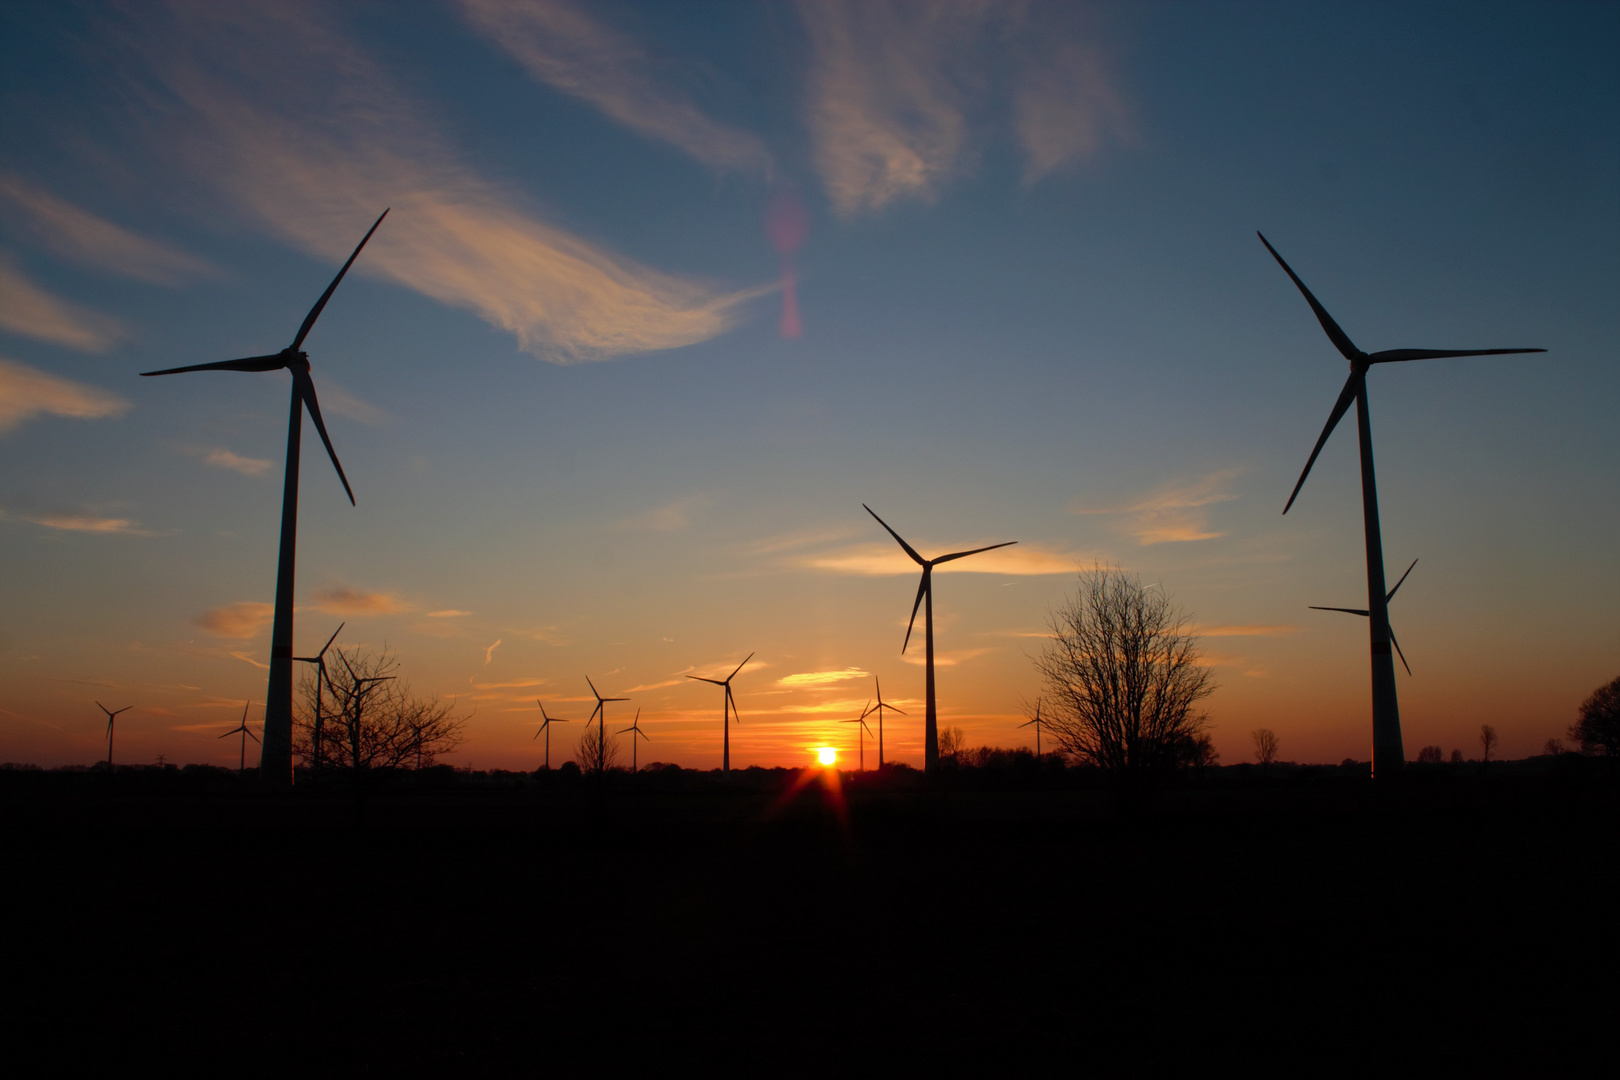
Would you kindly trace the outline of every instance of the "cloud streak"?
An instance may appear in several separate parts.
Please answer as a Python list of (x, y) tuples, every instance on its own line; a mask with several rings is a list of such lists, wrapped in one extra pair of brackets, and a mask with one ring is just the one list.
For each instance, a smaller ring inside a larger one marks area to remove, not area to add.
[(20, 363), (0, 358), (0, 434), (10, 430), (27, 420), (46, 415), (82, 419), (99, 419), (120, 415), (129, 408), (129, 402), (110, 392), (58, 377)]
[(35, 524), (54, 529), (66, 531), (145, 536), (153, 536), (152, 532), (138, 527), (138, 523), (130, 519), (97, 517), (93, 515), (64, 513), (32, 516), (25, 519)]
[(62, 258), (138, 280), (177, 287), (189, 279), (217, 275), (218, 269), (203, 259), (140, 236), (76, 206), (9, 173), (0, 173), (0, 198), (12, 205), (13, 215), (22, 217), (25, 230), (50, 250)]
[(384, 205), (394, 210), (356, 267), (357, 272), (387, 278), (450, 306), (465, 308), (514, 335), (522, 348), (543, 359), (565, 363), (680, 347), (713, 338), (735, 325), (738, 304), (766, 289), (725, 293), (711, 286), (639, 265), (537, 219), (514, 193), (473, 173), (387, 74), (325, 23), (322, 11), (289, 6), (202, 5), (175, 7), (175, 20), (141, 19), (125, 45), (150, 62), (150, 74), (180, 106), (184, 120), (172, 126), (173, 151), (272, 231), (326, 262), (340, 261)]
[(237, 602), (207, 611), (194, 621), (214, 636), (235, 639), (248, 639), (257, 635), (271, 620), (274, 614), (273, 604), (260, 602)]
[[(1015, 576), (1036, 576), (1075, 573), (1084, 560), (1081, 555), (1038, 544), (1019, 545), (986, 552), (938, 566), (934, 573), (970, 573)], [(866, 576), (915, 575), (921, 570), (897, 545), (875, 542), (849, 546), (800, 557), (797, 561), (802, 566), (839, 573)], [(967, 544), (938, 550), (941, 554), (983, 545)]]
[(103, 352), (128, 335), (127, 331), (118, 320), (53, 296), (29, 280), (8, 256), (0, 251), (0, 329), (53, 344), (88, 352)]
[(255, 476), (263, 474), (272, 466), (273, 462), (266, 459), (257, 459), (240, 456), (224, 448), (214, 448), (207, 451), (204, 456), (205, 463), (211, 466), (237, 472), (247, 476)]
[(538, 81), (587, 102), (617, 122), (647, 138), (666, 142), (709, 168), (768, 177), (773, 161), (763, 142), (754, 134), (718, 121), (703, 113), (679, 87), (652, 77), (658, 62), (649, 50), (625, 34), (591, 18), (579, 5), (562, 0), (519, 2), (512, 0), (462, 0), (461, 7), (469, 23), (518, 61)]
[(1216, 503), (1236, 499), (1227, 488), (1240, 470), (1228, 469), (1211, 472), (1195, 481), (1173, 483), (1128, 504), (1113, 507), (1089, 508), (1076, 502), (1069, 507), (1072, 513), (1084, 515), (1120, 515), (1125, 518), (1123, 528), (1143, 546), (1167, 542), (1184, 542), (1218, 538), (1226, 534), (1209, 530), (1207, 507)]
[(409, 605), (400, 600), (393, 593), (369, 592), (344, 586), (336, 586), (317, 590), (315, 594), (316, 603), (310, 608), (336, 615), (377, 615), (396, 614), (410, 610)]

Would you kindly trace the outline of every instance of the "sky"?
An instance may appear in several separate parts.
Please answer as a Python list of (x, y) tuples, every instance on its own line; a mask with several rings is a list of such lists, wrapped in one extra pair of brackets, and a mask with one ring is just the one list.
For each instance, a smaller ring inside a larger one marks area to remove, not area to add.
[(821, 745), (857, 758), (855, 718), (883, 680), (888, 758), (922, 764), (922, 650), (901, 651), (918, 572), (862, 506), (865, 502), (926, 556), (1015, 540), (1017, 545), (942, 567), (934, 586), (940, 720), (974, 745), (1031, 746), (1037, 656), (1081, 569), (1112, 564), (1166, 591), (1198, 632), (1219, 688), (1205, 703), (1224, 764), (1251, 759), (1253, 729), (1274, 729), (1285, 761), (1368, 759), (1371, 705), (1365, 621), (1307, 605), (1365, 606), (1365, 567), (1354, 421), (1336, 430), (1287, 517), (1280, 512), (1346, 376), (1345, 365), (1255, 233), (1262, 230), (1361, 349), (1545, 347), (1547, 353), (1377, 366), (1368, 381), (1388, 578), (1420, 560), (1390, 608), (1412, 674), (1397, 672), (1406, 756), (1429, 744), (1477, 757), (1480, 724), (1497, 727), (1502, 757), (1534, 755), (1620, 667), (1620, 71), (1620, 8), (1612, 4), (1159, 4), (458, 2), (278, 3), (6, 3), (0, 13), (0, 760), (56, 766), (105, 758), (105, 706), (118, 709), (117, 760), (235, 763), (241, 709), (262, 717), (285, 455), (286, 373), (138, 377), (141, 371), (279, 351), (373, 220), (390, 211), (304, 344), (329, 430), (357, 499), (352, 507), (307, 422), (301, 461), (296, 648), (390, 649), (415, 694), (453, 700), (468, 722), (456, 766), (534, 769), (539, 700), (558, 718), (553, 759), (568, 755), (600, 688), (610, 731), (641, 715), (641, 760), (719, 766), (721, 690), (686, 677), (737, 675), (732, 766), (806, 764)]

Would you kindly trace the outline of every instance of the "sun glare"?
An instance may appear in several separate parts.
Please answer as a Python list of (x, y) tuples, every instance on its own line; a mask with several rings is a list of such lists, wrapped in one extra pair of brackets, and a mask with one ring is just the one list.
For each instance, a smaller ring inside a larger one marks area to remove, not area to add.
[(837, 753), (835, 749), (830, 747), (822, 747), (817, 752), (818, 760), (824, 766), (831, 766), (837, 761)]

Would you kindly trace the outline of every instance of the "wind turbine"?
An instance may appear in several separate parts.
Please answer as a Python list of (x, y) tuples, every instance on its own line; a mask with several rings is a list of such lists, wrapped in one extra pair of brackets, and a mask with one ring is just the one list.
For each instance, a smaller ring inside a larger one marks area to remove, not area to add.
[(1350, 373), (1283, 511), (1286, 515), (1326, 441), (1353, 401), (1357, 410), (1369, 603), (1369, 623), (1372, 683), (1373, 775), (1397, 772), (1405, 762), (1393, 668), (1389, 623), (1366, 384), (1366, 375), (1373, 364), (1435, 358), (1538, 353), (1547, 350), (1536, 348), (1469, 350), (1400, 349), (1367, 354), (1358, 349), (1261, 233), (1256, 234), (1302, 293), (1331, 342), (1350, 364)]
[(723, 774), (729, 774), (729, 724), (731, 716), (736, 716), (740, 724), (740, 715), (737, 710), (730, 682), (742, 669), (755, 653), (751, 652), (725, 680), (719, 680), (688, 675), (687, 678), (722, 686), (724, 690), (723, 699), (723, 759), (722, 768)]
[(248, 738), (253, 738), (254, 742), (259, 743), (258, 737), (253, 736), (246, 723), (248, 713), (251, 703), (250, 701), (244, 704), (244, 714), (240, 726), (223, 734), (218, 738), (225, 738), (240, 732), (243, 737), (241, 741), (241, 751), (239, 759), (239, 773), (245, 770), (245, 743)]
[[(1369, 618), (1369, 611), (1364, 609), (1355, 609), (1309, 605), (1312, 610), (1326, 610), (1344, 612)], [(1386, 604), (1391, 600), (1413, 568), (1418, 560), (1416, 558), (1394, 587), (1390, 589), (1386, 597)], [(1410, 677), (1412, 673), (1410, 667), (1401, 651), (1392, 627), (1390, 633), (1390, 640)]]
[(1018, 543), (1010, 542), (944, 555), (927, 561), (864, 503), (864, 508), (888, 531), (910, 557), (922, 567), (922, 575), (902, 651), (906, 651), (918, 607), (926, 598), (925, 618), (925, 772), (934, 773), (938, 766), (938, 751), (934, 664), (934, 642), (932, 622), (932, 601), (931, 578), (933, 568), (937, 565), (971, 555)]
[(328, 641), (314, 657), (294, 657), (295, 661), (314, 663), (317, 667), (316, 703), (313, 731), (311, 769), (315, 774), (320, 770), (323, 730), (322, 693), (322, 681), (330, 682), (324, 662), (324, 655), (346, 623), (341, 623)]
[(125, 707), (115, 711), (109, 710), (97, 700), (96, 703), (108, 717), (107, 735), (108, 739), (108, 755), (107, 762), (110, 773), (112, 766), (112, 761), (114, 726), (115, 717), (125, 711), (129, 711), (133, 706)]
[(630, 700), (626, 698), (603, 698), (596, 689), (587, 675), (587, 680), (597, 701), (597, 705), (586, 722), (587, 726), (592, 719), (598, 719), (599, 729), (597, 754), (598, 760), (597, 774), (601, 775), (605, 769), (605, 703)]
[(871, 733), (870, 728), (865, 722), (865, 718), (871, 710), (870, 703), (857, 718), (840, 721), (842, 723), (853, 723), (858, 724), (859, 764), (860, 771), (864, 772), (864, 735)]
[(554, 723), (565, 722), (572, 722), (564, 719), (549, 717), (546, 713), (542, 702), (537, 698), (537, 704), (542, 712), (543, 722), (535, 733), (534, 738), (538, 738), (543, 731), (546, 736), (546, 752), (545, 767), (549, 772), (549, 726)]
[(362, 706), (364, 698), (374, 687), (377, 682), (393, 680), (396, 676), (359, 677), (354, 671), (344, 655), (339, 649), (338, 656), (351, 676), (351, 685), (350, 698), (354, 705), (352, 721), (350, 725), (351, 765), (357, 782), (361, 770), (360, 747)]
[(309, 359), (301, 346), (341, 280), (388, 212), (384, 210), (305, 318), (290, 346), (276, 354), (172, 368), (141, 373), (145, 376), (212, 370), (251, 372), (266, 372), (286, 368), (292, 377), (285, 478), (268, 687), (261, 758), (261, 776), (270, 786), (283, 787), (292, 783), (292, 683), (295, 553), (301, 420), (306, 407), (353, 506), (355, 499), (324, 425), (310, 373)]
[(628, 732), (633, 733), (631, 742), (632, 746), (632, 774), (638, 773), (638, 765), (636, 737), (650, 741), (650, 737), (645, 734), (639, 727), (639, 715), (640, 709), (638, 708), (635, 719), (631, 726), (616, 732), (621, 734)]
[(863, 714), (863, 718), (873, 712), (877, 713), (879, 720), (879, 724), (877, 736), (879, 745), (878, 762), (878, 768), (880, 772), (885, 760), (883, 746), (884, 710), (893, 711), (901, 715), (906, 715), (903, 711), (894, 706), (887, 703), (882, 699), (880, 678), (874, 676), (877, 692), (876, 704), (869, 707)]
[(1040, 743), (1041, 733), (1041, 729), (1044, 722), (1041, 716), (1041, 702), (1038, 698), (1034, 718), (1026, 723), (1018, 725), (1019, 729), (1025, 726), (1034, 726), (1037, 740), (1036, 755), (1038, 759), (1041, 755)]

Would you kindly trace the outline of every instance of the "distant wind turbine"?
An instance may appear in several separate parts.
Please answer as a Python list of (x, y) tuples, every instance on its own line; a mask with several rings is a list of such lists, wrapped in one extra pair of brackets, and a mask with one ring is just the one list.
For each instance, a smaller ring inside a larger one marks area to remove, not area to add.
[(98, 701), (95, 703), (107, 714), (108, 722), (107, 730), (108, 746), (107, 764), (110, 772), (113, 764), (113, 744), (115, 721), (116, 716), (133, 708), (133, 706), (125, 707), (115, 711), (109, 710)]
[(314, 657), (293, 657), (296, 661), (316, 664), (316, 698), (312, 745), (311, 771), (318, 774), (320, 769), (323, 733), (322, 688), (323, 680), (329, 685), (330, 681), (324, 661), (324, 655), (346, 623), (341, 623), (328, 641)]
[(639, 727), (639, 715), (640, 709), (638, 708), (635, 719), (630, 727), (621, 730), (615, 733), (632, 733), (632, 775), (639, 771), (637, 752), (638, 746), (636, 737), (650, 741), (650, 737), (645, 734)]
[(731, 686), (731, 682), (755, 653), (751, 652), (737, 668), (723, 680), (688, 675), (687, 678), (706, 682), (723, 687), (723, 757), (722, 768), (723, 774), (729, 773), (729, 724), (732, 717), (736, 716), (740, 724), (740, 716), (737, 711)]
[(918, 608), (925, 601), (925, 772), (934, 773), (938, 766), (938, 748), (935, 686), (931, 575), (936, 565), (1017, 543), (1013, 541), (945, 555), (929, 560), (925, 559), (868, 507), (864, 508), (883, 526), (913, 560), (922, 567), (922, 574), (902, 652), (906, 651)]
[(251, 733), (247, 725), (247, 716), (251, 703), (250, 701), (244, 704), (244, 714), (240, 726), (223, 734), (218, 738), (225, 738), (240, 732), (243, 737), (241, 741), (241, 752), (239, 758), (239, 773), (245, 771), (245, 743), (249, 737), (259, 744), (259, 739)]
[(864, 735), (871, 733), (871, 729), (866, 723), (865, 718), (871, 710), (870, 701), (867, 706), (857, 718), (840, 721), (842, 723), (853, 723), (858, 724), (859, 766), (860, 771), (864, 773)]
[[(1369, 617), (1369, 611), (1364, 609), (1355, 609), (1309, 605), (1312, 610), (1328, 610), (1348, 613), (1365, 617)], [(1390, 601), (1409, 575), (1418, 560), (1414, 559), (1412, 563), (1394, 587), (1390, 589), (1386, 597), (1386, 604)], [(1406, 660), (1391, 625), (1390, 639), (1409, 676), (1412, 674), (1410, 667)]]
[(307, 315), (290, 346), (276, 354), (172, 368), (142, 373), (145, 377), (197, 371), (267, 372), (285, 368), (291, 373), (292, 383), (276, 593), (272, 631), (271, 655), (261, 758), (261, 775), (265, 782), (278, 788), (292, 784), (292, 685), (295, 555), (301, 417), (306, 407), (353, 506), (354, 496), (325, 428), (310, 372), (308, 356), (300, 348), (333, 293), (386, 214), (385, 209)]
[(1026, 723), (1018, 725), (1019, 729), (1026, 726), (1034, 726), (1037, 740), (1036, 755), (1038, 759), (1041, 755), (1041, 730), (1044, 722), (1041, 716), (1041, 702), (1038, 698), (1034, 718)]
[(1373, 364), (1435, 358), (1538, 353), (1547, 350), (1536, 348), (1467, 350), (1399, 349), (1367, 354), (1358, 349), (1266, 239), (1257, 233), (1266, 247), (1306, 299), (1324, 332), (1350, 365), (1350, 373), (1283, 511), (1286, 515), (1325, 442), (1353, 402), (1357, 409), (1368, 585), (1372, 683), (1373, 775), (1391, 775), (1403, 766), (1404, 756), (1391, 650), (1392, 640), (1389, 623), (1366, 383), (1367, 374)]
[(880, 772), (885, 762), (883, 737), (884, 725), (884, 710), (893, 711), (900, 715), (907, 715), (904, 711), (884, 701), (881, 694), (880, 677), (874, 676), (877, 693), (876, 698), (876, 703), (863, 712), (863, 718), (873, 712), (877, 714), (879, 722), (877, 735), (878, 743), (878, 769)]
[(605, 770), (605, 704), (609, 702), (625, 701), (629, 698), (603, 698), (596, 689), (587, 675), (587, 681), (597, 702), (596, 706), (591, 715), (586, 721), (587, 727), (592, 719), (598, 720), (597, 773), (601, 776)]
[(349, 726), (351, 750), (351, 766), (357, 780), (361, 769), (361, 750), (360, 746), (362, 707), (365, 696), (374, 689), (376, 683), (393, 680), (396, 676), (384, 676), (362, 677), (357, 675), (344, 654), (339, 649), (338, 656), (351, 676), (351, 685), (350, 698), (353, 704), (353, 718)]
[(537, 704), (542, 712), (543, 722), (535, 733), (534, 738), (538, 738), (543, 731), (546, 735), (545, 748), (545, 767), (549, 772), (549, 728), (551, 724), (570, 721), (558, 718), (552, 718), (547, 715), (542, 702), (537, 698)]

